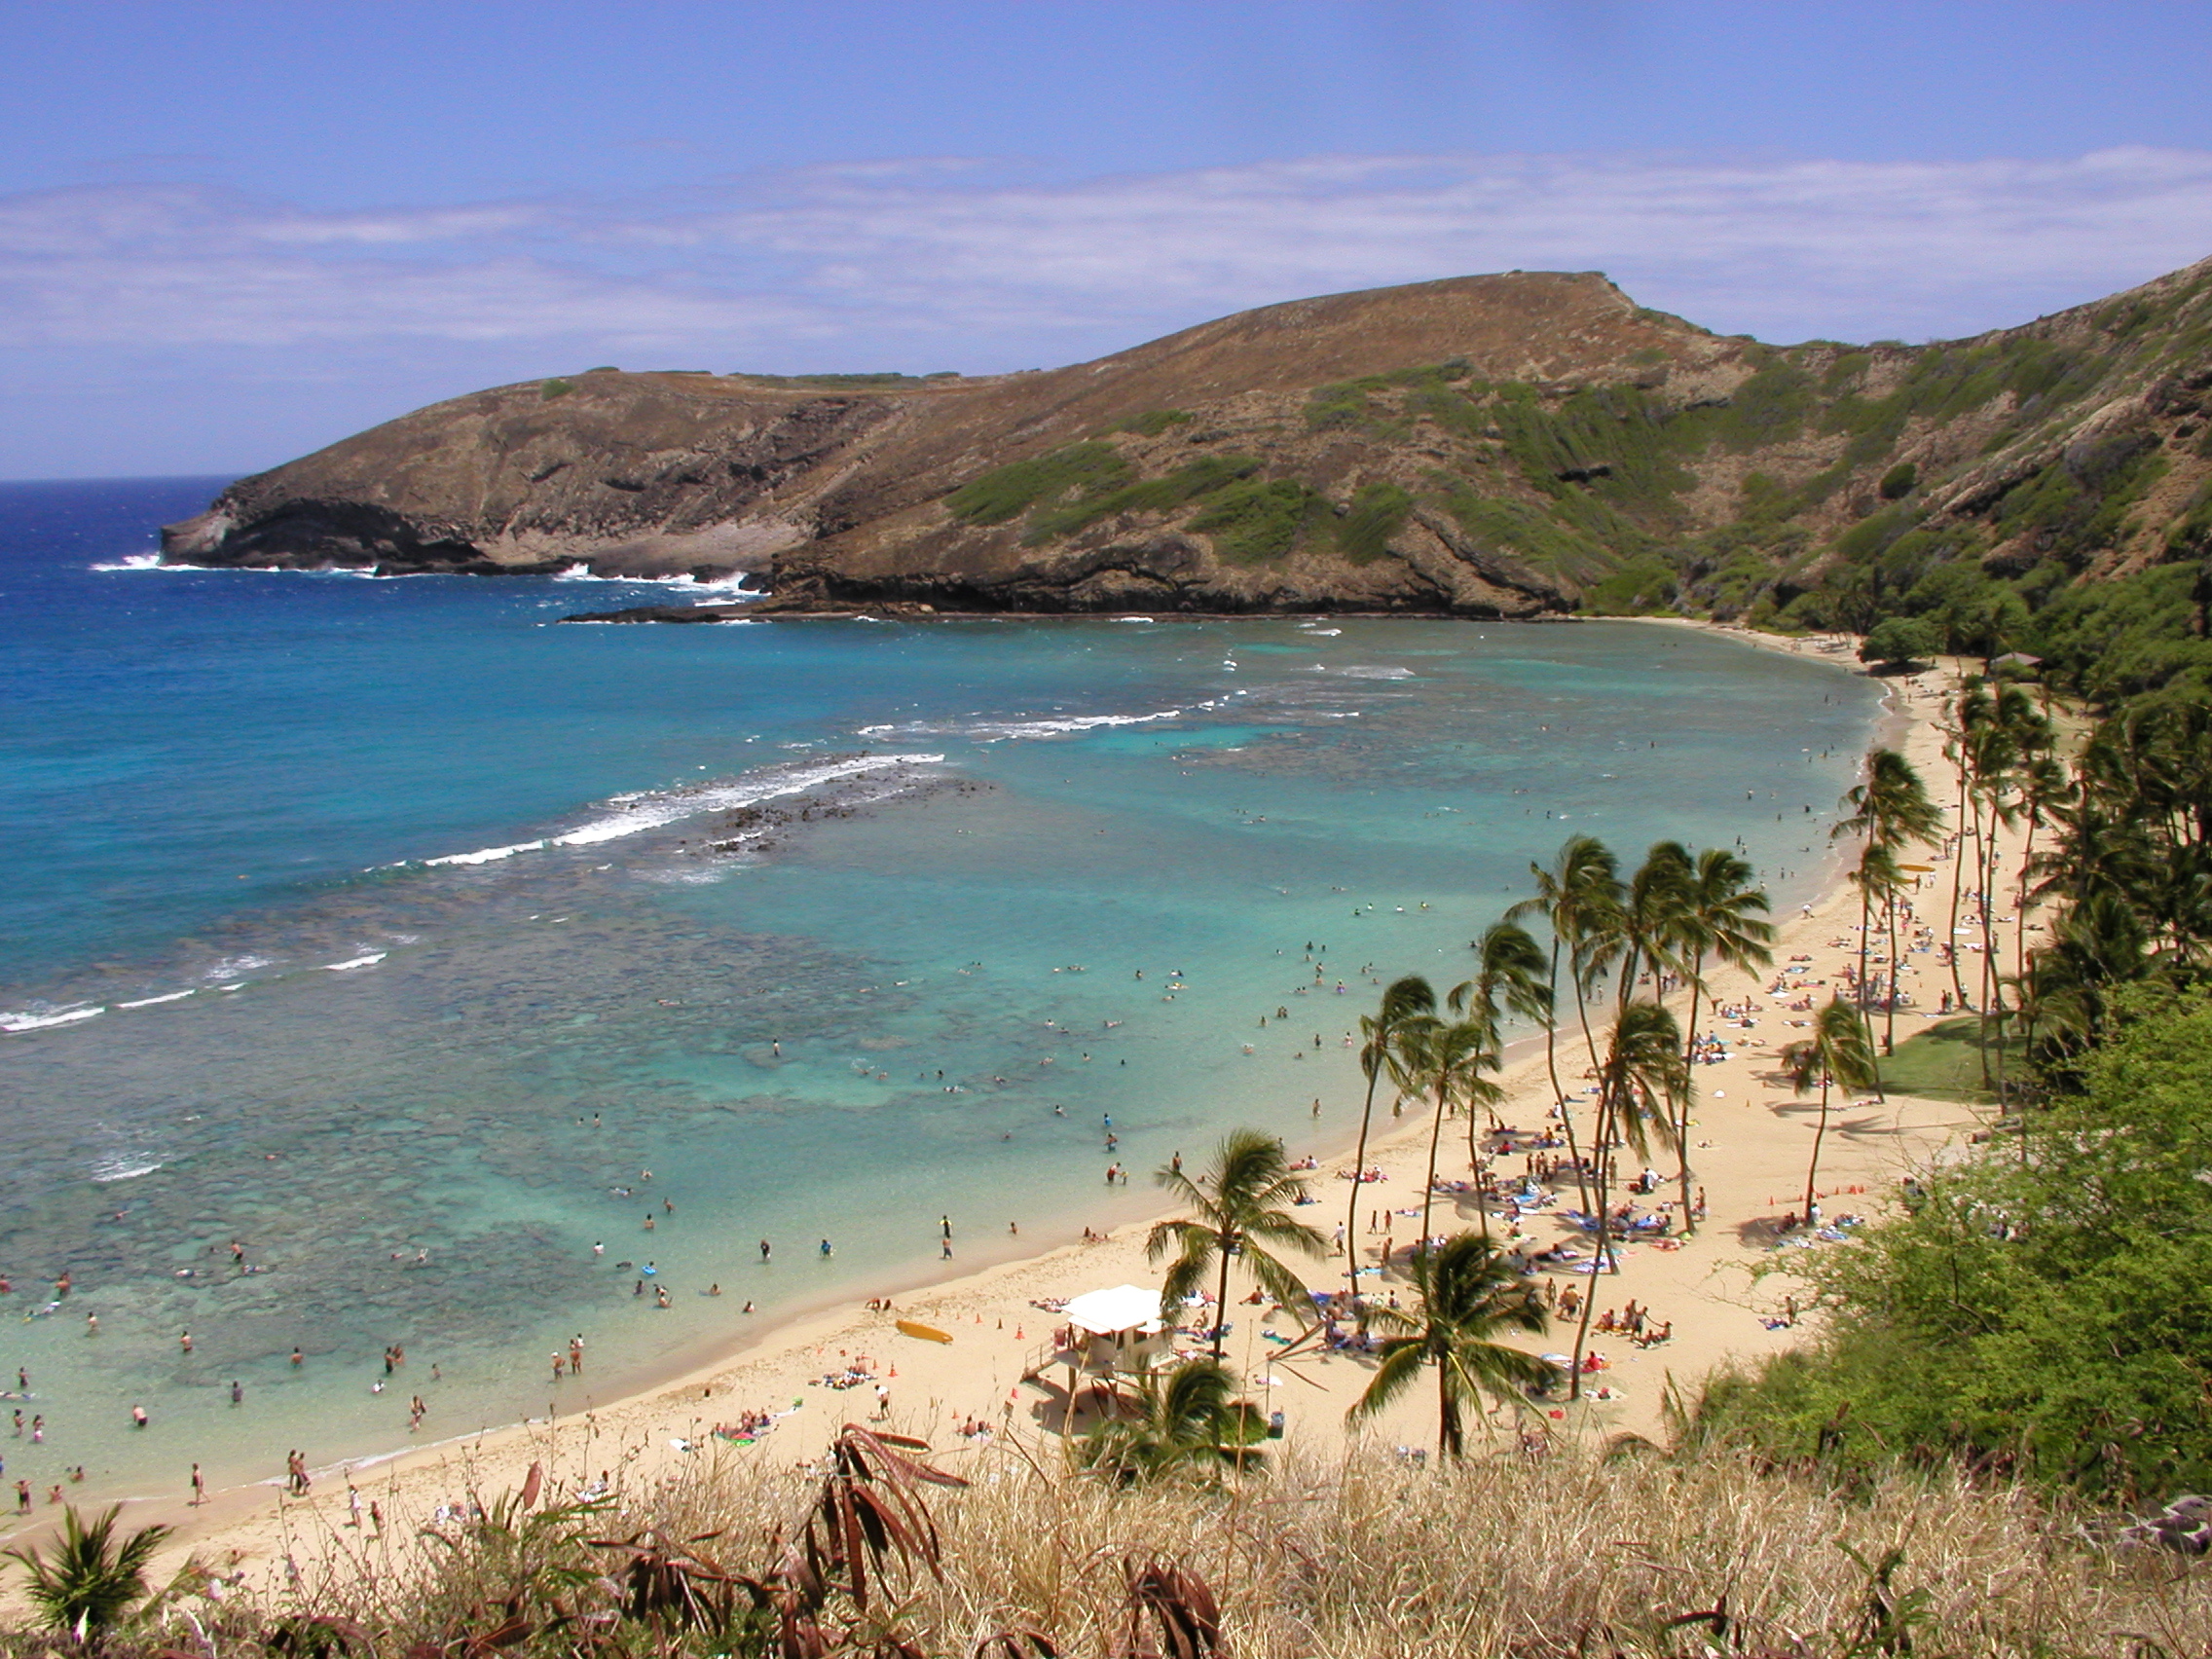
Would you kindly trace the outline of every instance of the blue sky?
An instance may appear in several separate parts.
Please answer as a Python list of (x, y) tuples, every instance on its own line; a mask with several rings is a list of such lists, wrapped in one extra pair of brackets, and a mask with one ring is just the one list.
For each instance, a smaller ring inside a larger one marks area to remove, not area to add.
[(1595, 0), (1478, 4), (1146, 3), (896, 4), (246, 3), (0, 3), (0, 478), (255, 470), (423, 403), (486, 385), (592, 366), (990, 372), (1080, 360), (1227, 312), (1312, 293), (1506, 268), (1604, 270), (1641, 302), (1765, 340), (1946, 337), (2027, 319), (2212, 254), (2212, 6), (2194, 4), (1689, 4)]

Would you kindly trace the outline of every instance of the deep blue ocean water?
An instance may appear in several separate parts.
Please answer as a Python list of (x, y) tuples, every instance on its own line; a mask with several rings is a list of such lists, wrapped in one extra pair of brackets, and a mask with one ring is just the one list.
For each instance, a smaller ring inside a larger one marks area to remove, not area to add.
[[(581, 1330), (593, 1370), (558, 1400), (574, 1410), (809, 1305), (892, 1290), (938, 1270), (937, 1217), (953, 1215), (961, 1265), (1063, 1239), (1153, 1207), (1142, 1173), (1238, 1123), (1277, 1126), (1300, 1146), (1348, 1139), (1357, 1073), (1342, 1042), (1382, 979), (1417, 970), (1452, 983), (1477, 935), (1570, 830), (1602, 834), (1630, 858), (1655, 837), (1744, 845), (1782, 892), (1817, 879), (1828, 822), (1877, 713), (1869, 682), (1723, 640), (1629, 623), (1529, 627), (1417, 621), (796, 621), (688, 628), (554, 625), (565, 612), (681, 596), (640, 584), (148, 570), (157, 526), (203, 508), (220, 479), (0, 487), (0, 1135), (1, 1369), (28, 1368), (46, 1444), (5, 1444), (9, 1473), (44, 1485), (83, 1462), (94, 1492), (175, 1490), (195, 1458), (224, 1480), (270, 1477), (292, 1445), (319, 1463), (406, 1443), (406, 1396), (426, 1396), (425, 1439), (543, 1412), (549, 1350)], [(1109, 1195), (1100, 1120), (1110, 1110), (1135, 1187)], [(411, 1363), (383, 1394), (382, 1349), (397, 1341)]]

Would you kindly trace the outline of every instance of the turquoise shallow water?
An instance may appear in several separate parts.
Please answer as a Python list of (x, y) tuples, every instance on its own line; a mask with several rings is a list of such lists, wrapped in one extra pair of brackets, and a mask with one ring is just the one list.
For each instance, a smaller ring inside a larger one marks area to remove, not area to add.
[[(0, 489), (0, 592), (16, 646), (0, 666), (0, 827), (17, 878), (1, 891), (0, 1270), (14, 1280), (0, 1363), (28, 1369), (46, 1443), (0, 1441), (10, 1475), (46, 1483), (82, 1461), (94, 1491), (173, 1490), (194, 1458), (225, 1480), (271, 1476), (293, 1445), (319, 1463), (405, 1443), (407, 1394), (426, 1396), (425, 1437), (543, 1412), (550, 1349), (583, 1331), (597, 1398), (805, 1304), (887, 1290), (938, 1270), (938, 1217), (951, 1214), (961, 1259), (1058, 1240), (1152, 1205), (1141, 1173), (1242, 1122), (1339, 1138), (1357, 1100), (1344, 1038), (1382, 978), (1413, 970), (1456, 979), (1472, 939), (1570, 830), (1601, 833), (1630, 855), (1658, 836), (1745, 845), (1773, 879), (1807, 883), (1875, 711), (1867, 682), (1728, 642), (1628, 623), (1521, 628), (1428, 622), (803, 622), (684, 629), (549, 626), (625, 590), (576, 584), (108, 570), (209, 493), (199, 483)], [(1109, 1196), (1101, 1119), (1109, 1111), (1138, 1186)], [(381, 1394), (383, 1347), (398, 1341), (410, 1363)], [(634, 1292), (648, 1260), (674, 1306)], [(64, 1268), (72, 1294), (42, 1314)]]

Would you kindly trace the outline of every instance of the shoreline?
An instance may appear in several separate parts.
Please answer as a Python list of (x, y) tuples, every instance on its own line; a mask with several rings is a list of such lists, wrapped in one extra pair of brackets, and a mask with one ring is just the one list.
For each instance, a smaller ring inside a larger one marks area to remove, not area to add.
[[(1012, 1424), (1018, 1404), (1050, 1407), (1058, 1393), (1022, 1386), (1018, 1373), (1056, 1322), (1052, 1313), (1019, 1309), (1045, 1296), (1129, 1279), (1142, 1283), (1141, 1235), (1162, 1212), (1147, 1212), (1143, 1219), (1118, 1223), (1098, 1244), (1065, 1243), (1041, 1251), (991, 1235), (963, 1247), (982, 1249), (985, 1258), (946, 1276), (919, 1264), (888, 1292), (901, 1305), (895, 1316), (855, 1311), (851, 1293), (826, 1294), (821, 1306), (778, 1315), (775, 1325), (736, 1340), (713, 1339), (713, 1353), (672, 1364), (658, 1376), (628, 1380), (623, 1394), (603, 1402), (585, 1398), (571, 1411), (448, 1437), (343, 1462), (319, 1473), (315, 1495), (304, 1501), (269, 1497), (279, 1477), (223, 1490), (196, 1512), (175, 1498), (133, 1498), (127, 1507), (129, 1525), (159, 1518), (183, 1524), (165, 1556), (190, 1549), (228, 1551), (267, 1567), (292, 1552), (295, 1524), (313, 1515), (332, 1539), (342, 1537), (330, 1512), (333, 1493), (348, 1472), (371, 1485), (395, 1523), (443, 1488), (449, 1499), (463, 1468), (468, 1490), (494, 1491), (518, 1484), (527, 1462), (544, 1460), (551, 1471), (580, 1455), (587, 1475), (594, 1460), (644, 1465), (639, 1472), (692, 1454), (654, 1442), (700, 1442), (700, 1423), (742, 1410), (780, 1406), (787, 1395), (804, 1403), (800, 1427), (787, 1425), (749, 1453), (714, 1446), (715, 1456), (808, 1456), (848, 1412), (814, 1411), (803, 1377), (831, 1365), (830, 1354), (880, 1349), (898, 1426), (906, 1429), (917, 1379), (936, 1416), (953, 1392), (967, 1391), (969, 1416), (980, 1405), (986, 1421), (1001, 1415)], [(1510, 1044), (1500, 1078), (1508, 1091), (1499, 1113), (1526, 1124), (1540, 1121), (1545, 1085), (1541, 1039), (1532, 1033)], [(1937, 747), (1912, 680), (1890, 682), (1871, 741), (1894, 744), (1898, 735)], [(1293, 1149), (1319, 1157), (1316, 1218), (1325, 1234), (1343, 1218), (1345, 1194), (1328, 1173), (1348, 1157), (1355, 1135), (1348, 1124), (1342, 1136), (1293, 1142)], [(1819, 890), (1804, 903), (1805, 918), (1786, 920), (1785, 936), (1838, 926), (1834, 910), (1852, 897), (1830, 849), (1819, 869), (1802, 872)], [(1371, 1161), (1403, 1166), (1410, 1152), (1425, 1150), (1424, 1124), (1410, 1119), (1395, 1125), (1384, 1120), (1370, 1146)], [(1856, 672), (1855, 665), (1793, 642), (1675, 618), (1623, 618), (1713, 632)], [(950, 1331), (956, 1340), (941, 1349), (895, 1335), (889, 1319), (910, 1313)], [(1641, 1419), (1658, 1405), (1655, 1389), (1629, 1390), (1630, 1411), (1609, 1414)], [(1701, 1240), (1719, 1239), (1733, 1217), (1714, 1202), (1713, 1223), (1695, 1248), (1700, 1262), (1709, 1254)], [(1718, 1364), (1751, 1356), (1744, 1343), (1723, 1344), (1712, 1359)], [(1641, 1296), (1646, 1271), (1641, 1255), (1621, 1288)], [(968, 1352), (981, 1342), (990, 1378), (987, 1392), (977, 1389), (981, 1374)], [(1279, 1404), (1303, 1419), (1298, 1390), (1278, 1382), (1287, 1391)], [(1917, 1124), (1915, 1133), (1947, 1133), (1957, 1124)], [(1340, 1406), (1342, 1391), (1300, 1376)], [(872, 1403), (869, 1393), (856, 1391), (855, 1408)], [(990, 1409), (1012, 1387), (1003, 1415)], [(612, 1455), (635, 1437), (638, 1449)], [(1778, 941), (1778, 965), (1789, 947)], [(1342, 1371), (1347, 1361), (1321, 1361)], [(1692, 1256), (1688, 1248), (1665, 1262)], [(1249, 1329), (1238, 1334), (1249, 1350)]]

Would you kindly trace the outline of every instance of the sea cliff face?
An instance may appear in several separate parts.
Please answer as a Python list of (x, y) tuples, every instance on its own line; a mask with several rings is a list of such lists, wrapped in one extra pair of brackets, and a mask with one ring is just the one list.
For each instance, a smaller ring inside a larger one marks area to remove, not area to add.
[(2022, 527), (2020, 503), (2060, 478), (2093, 485), (2158, 449), (2162, 465), (2088, 548), (2068, 543), (2073, 576), (2135, 569), (2157, 558), (2194, 510), (2212, 463), (2191, 440), (2212, 381), (2211, 263), (2104, 302), (1951, 346), (1772, 348), (1643, 309), (1592, 273), (1464, 277), (1279, 305), (1215, 321), (1089, 364), (988, 379), (823, 376), (797, 379), (603, 370), (491, 389), (434, 405), (230, 487), (206, 513), (164, 533), (168, 558), (210, 565), (515, 572), (586, 565), (598, 574), (753, 574), (773, 611), (885, 605), (958, 610), (1364, 611), (1524, 617), (1582, 608), (1641, 609), (1656, 592), (1728, 615), (1804, 588), (1867, 521), (1909, 510), (1912, 527), (1962, 525), (1990, 571), (2022, 570), (2046, 553), (2047, 513)]

